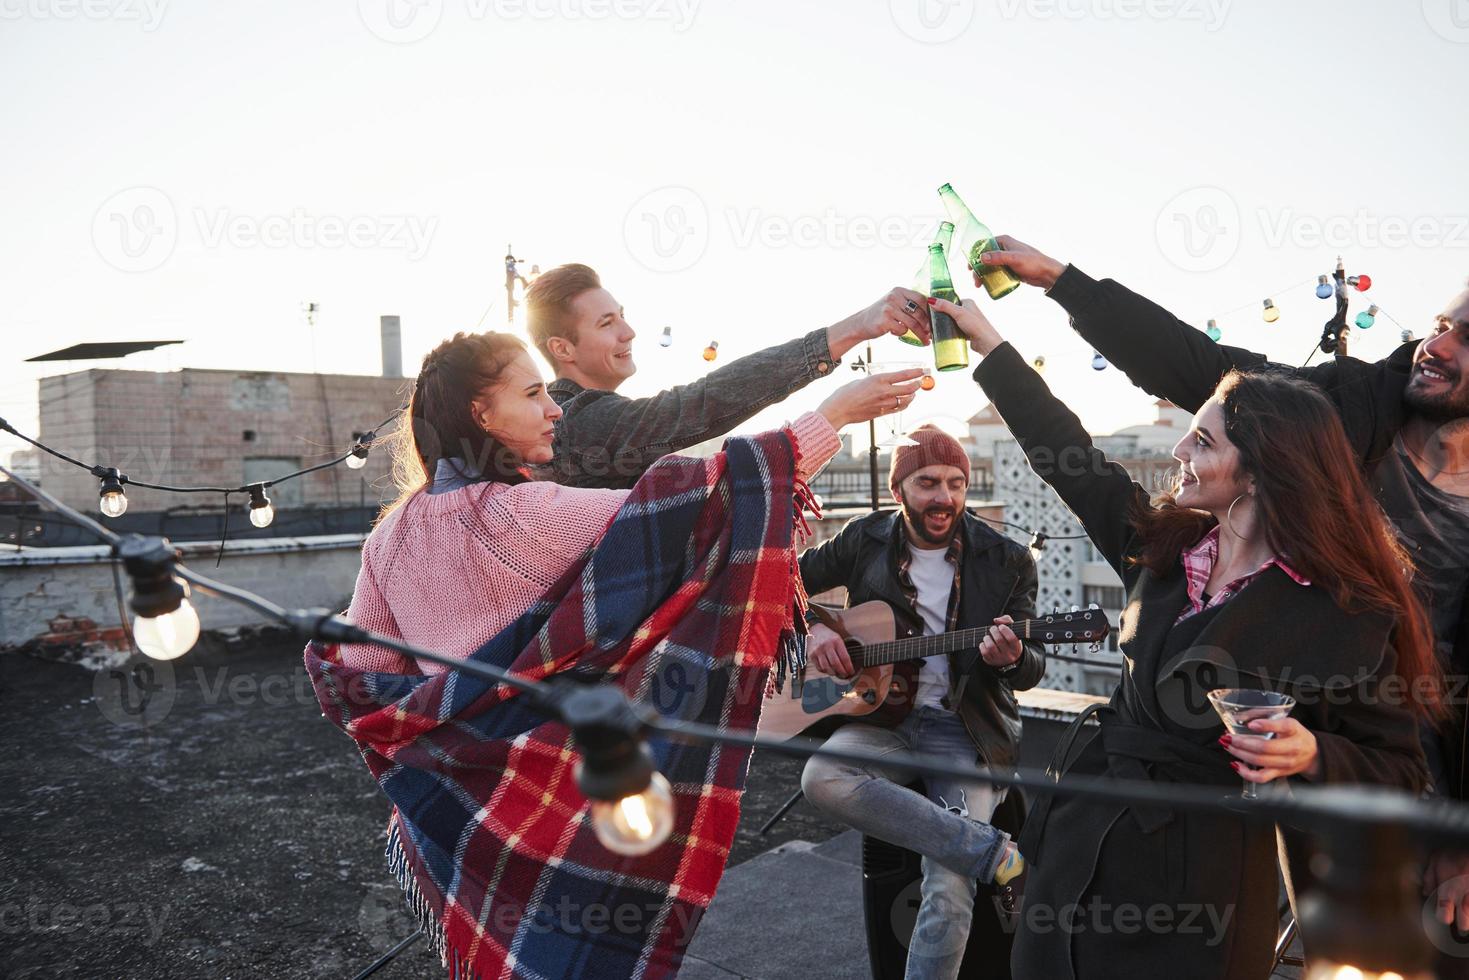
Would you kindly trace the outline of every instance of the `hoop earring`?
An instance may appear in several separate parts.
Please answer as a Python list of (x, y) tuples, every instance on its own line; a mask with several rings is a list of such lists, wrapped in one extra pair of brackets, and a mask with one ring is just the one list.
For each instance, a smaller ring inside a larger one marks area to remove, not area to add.
[(1225, 523), (1231, 533), (1243, 540), (1247, 540), (1246, 536), (1241, 534), (1234, 529), (1232, 523), (1232, 512), (1235, 505), (1242, 499), (1248, 495), (1247, 493), (1240, 493), (1231, 503), (1227, 511)]

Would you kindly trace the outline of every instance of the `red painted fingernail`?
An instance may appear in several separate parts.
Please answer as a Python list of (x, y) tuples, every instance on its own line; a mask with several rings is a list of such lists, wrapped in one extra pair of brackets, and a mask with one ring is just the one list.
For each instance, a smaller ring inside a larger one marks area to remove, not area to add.
[(1229, 746), (1232, 741), (1232, 736), (1229, 734), (1225, 734), (1218, 739), (1219, 743), (1225, 746)]
[(927, 304), (931, 306), (936, 304), (936, 298), (932, 297), (928, 297), (926, 300)]
[(1234, 761), (1230, 763), (1232, 769), (1237, 772), (1240, 772), (1241, 763), (1237, 761)]

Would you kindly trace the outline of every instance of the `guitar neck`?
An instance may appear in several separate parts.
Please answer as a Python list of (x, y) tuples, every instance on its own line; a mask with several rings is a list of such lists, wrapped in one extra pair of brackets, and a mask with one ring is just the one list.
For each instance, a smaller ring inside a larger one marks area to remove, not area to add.
[[(979, 646), (991, 627), (985, 626), (932, 635), (927, 635), (863, 645), (852, 654), (854, 665), (860, 668), (882, 665), (946, 654)], [(1080, 643), (1093, 642), (1105, 636), (1106, 630), (1096, 630), (1081, 622), (1071, 629), (1058, 628), (1054, 620), (1030, 619), (1014, 623), (1009, 626), (1022, 640), (1037, 639), (1049, 643)]]

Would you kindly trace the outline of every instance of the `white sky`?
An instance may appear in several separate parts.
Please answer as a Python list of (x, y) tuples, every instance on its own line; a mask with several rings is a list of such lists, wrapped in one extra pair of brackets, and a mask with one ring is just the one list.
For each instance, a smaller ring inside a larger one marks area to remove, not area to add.
[[(1226, 339), (1299, 363), (1330, 310), (1306, 287), (1276, 298), (1285, 316), (1271, 328), (1257, 314), (1263, 296), (1331, 269), (1338, 252), (1375, 279), (1374, 296), (1392, 316), (1421, 333), (1469, 272), (1465, 94), (1469, 89), (1469, 0), (851, 0), (300, 0), (228, 5), (197, 0), (0, 0), (0, 113), (2, 414), (24, 430), (35, 431), (35, 379), (58, 370), (22, 359), (81, 340), (186, 339), (183, 346), (110, 364), (146, 370), (186, 366), (377, 373), (379, 313), (402, 315), (407, 373), (439, 338), (477, 324), (503, 330), (503, 247), (544, 268), (570, 260), (595, 265), (638, 329), (639, 373), (623, 391), (640, 395), (705, 370), (698, 351), (715, 337), (725, 360), (831, 322), (912, 277), (940, 211), (934, 188), (948, 179), (989, 224), (1141, 291), (1198, 324), (1219, 315)], [(1096, 431), (1150, 419), (1149, 401), (1112, 369), (1098, 374), (1056, 305), (1027, 289), (985, 309), (1026, 355), (1045, 354), (1050, 381)], [(946, 375), (907, 417), (972, 415), (983, 403), (967, 374)], [(1397, 343), (1399, 328), (1385, 320), (1354, 337), (1354, 354), (1375, 359)], [(813, 406), (832, 386), (826, 381), (744, 427), (754, 429)], [(333, 242), (331, 225), (363, 218), (355, 244)], [(314, 344), (299, 309), (306, 299), (321, 304)], [(912, 359), (914, 350), (888, 340), (878, 359)], [(677, 343), (662, 351), (656, 337), (667, 323)]]

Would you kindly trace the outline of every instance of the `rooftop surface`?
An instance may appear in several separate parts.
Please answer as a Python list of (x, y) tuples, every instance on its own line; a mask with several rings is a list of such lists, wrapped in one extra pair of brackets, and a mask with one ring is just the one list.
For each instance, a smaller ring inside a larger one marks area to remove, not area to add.
[[(0, 743), (7, 747), (0, 764), (0, 922), (7, 977), (246, 978), (352, 977), (416, 928), (383, 864), (383, 832), (389, 807), (348, 739), (322, 718), (301, 665), (299, 641), (265, 634), (203, 644), (194, 654), (136, 678), (151, 693), (145, 705), (123, 697), (117, 675), (18, 654), (0, 654)], [(869, 975), (861, 902), (860, 838), (800, 803), (765, 837), (756, 831), (798, 787), (799, 762), (757, 753), (728, 870), (680, 974), (698, 980), (821, 978), (858, 980)], [(421, 940), (375, 976), (384, 979), (445, 975)]]

